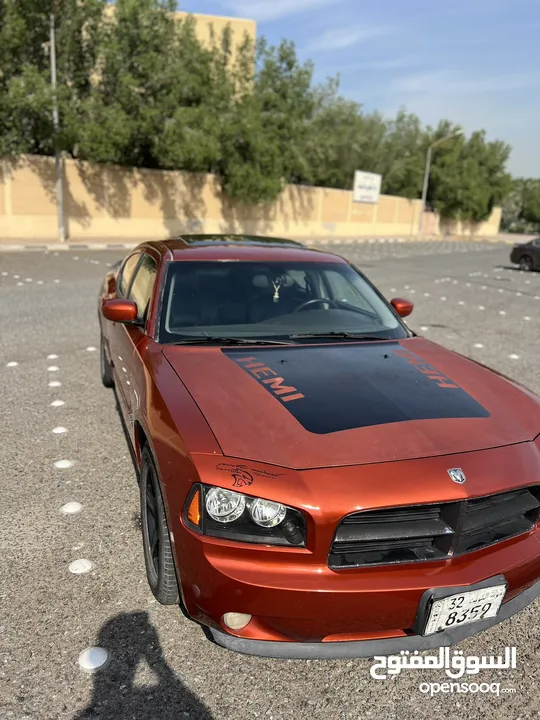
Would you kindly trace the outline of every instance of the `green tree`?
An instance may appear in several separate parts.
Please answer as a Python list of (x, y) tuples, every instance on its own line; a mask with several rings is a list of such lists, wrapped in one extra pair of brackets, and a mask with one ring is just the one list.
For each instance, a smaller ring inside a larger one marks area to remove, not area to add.
[(535, 227), (536, 229), (540, 227), (540, 179), (527, 179), (521, 181), (521, 188), (522, 206), (521, 219)]
[(4, 0), (0, 5), (0, 155), (16, 155), (22, 153), (49, 154), (53, 152), (55, 141), (52, 122), (52, 98), (50, 64), (50, 14), (55, 9), (57, 52), (58, 97), (62, 121), (60, 142), (62, 147), (68, 147), (83, 119), (80, 114), (81, 104), (90, 92), (92, 74), (96, 66), (102, 17), (105, 0), (85, 0), (84, 4), (76, 0), (47, 1), (39, 0)]
[[(437, 148), (434, 158), (427, 201), (442, 217), (474, 222), (479, 222), (488, 218), (495, 206), (501, 203), (511, 189), (511, 177), (505, 170), (511, 148), (501, 141), (487, 142), (484, 131), (474, 132), (468, 140), (462, 136), (453, 138)], [(455, 133), (458, 129), (447, 122), (442, 122), (433, 137), (434, 139)]]

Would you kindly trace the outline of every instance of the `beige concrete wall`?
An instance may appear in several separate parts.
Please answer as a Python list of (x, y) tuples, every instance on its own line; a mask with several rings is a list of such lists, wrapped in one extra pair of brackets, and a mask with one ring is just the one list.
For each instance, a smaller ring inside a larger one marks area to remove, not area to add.
[[(383, 195), (377, 205), (353, 203), (350, 191), (301, 186), (287, 186), (274, 203), (253, 207), (234, 202), (222, 194), (218, 179), (212, 175), (124, 168), (65, 160), (64, 167), (65, 222), (70, 240), (121, 238), (129, 241), (152, 237), (159, 238), (182, 232), (254, 233), (269, 235), (312, 238), (371, 237), (412, 237), (417, 235), (421, 201)], [(56, 182), (54, 159), (46, 157), (24, 156), (15, 163), (7, 160), (0, 161), (0, 238), (54, 240), (57, 232)], [(433, 213), (425, 213), (424, 235), (442, 236), (447, 233), (469, 236), (496, 236), (500, 221), (500, 209), (496, 208), (489, 221), (474, 228), (458, 223), (442, 225)]]

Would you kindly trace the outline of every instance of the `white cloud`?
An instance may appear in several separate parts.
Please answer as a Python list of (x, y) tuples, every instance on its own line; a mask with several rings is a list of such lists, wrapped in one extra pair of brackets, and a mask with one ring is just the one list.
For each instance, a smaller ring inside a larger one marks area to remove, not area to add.
[(441, 71), (415, 73), (396, 78), (391, 85), (391, 89), (400, 93), (427, 93), (468, 95), (482, 93), (500, 93), (529, 87), (535, 83), (533, 78), (527, 74), (521, 73), (475, 78), (460, 76), (443, 70)]
[(391, 34), (394, 32), (392, 28), (381, 26), (371, 26), (365, 24), (361, 25), (336, 28), (327, 30), (309, 44), (307, 50), (334, 50), (348, 48), (373, 39)]
[(309, 11), (324, 7), (340, 4), (346, 0), (225, 0), (225, 5), (238, 15), (261, 22), (266, 21), (276, 20), (294, 15), (305, 13)]

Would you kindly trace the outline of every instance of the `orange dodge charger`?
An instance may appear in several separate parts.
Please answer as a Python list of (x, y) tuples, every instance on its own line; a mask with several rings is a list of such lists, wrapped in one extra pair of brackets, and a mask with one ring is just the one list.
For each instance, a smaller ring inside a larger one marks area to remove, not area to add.
[(415, 335), (401, 319), (412, 313), (412, 304), (403, 299), (386, 300), (359, 270), (339, 256), (306, 248), (290, 240), (241, 236), (185, 235), (173, 240), (143, 243), (107, 275), (99, 299), (102, 380), (106, 386), (114, 387), (139, 471), (143, 546), (148, 582), (159, 603), (178, 604), (222, 646), (247, 654), (293, 658), (361, 657), (447, 646), (500, 622), (528, 605), (540, 592), (540, 398), (514, 382), (477, 363)]

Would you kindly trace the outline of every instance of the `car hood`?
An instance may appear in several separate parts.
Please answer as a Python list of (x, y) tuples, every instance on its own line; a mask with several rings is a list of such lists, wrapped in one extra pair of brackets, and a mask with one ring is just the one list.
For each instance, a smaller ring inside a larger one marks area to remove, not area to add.
[(237, 347), (165, 346), (163, 353), (199, 407), (225, 455), (299, 469), (385, 462), (474, 451), (532, 440), (540, 431), (540, 401), (536, 396), (483, 366), (421, 338), (395, 341), (241, 348)]

